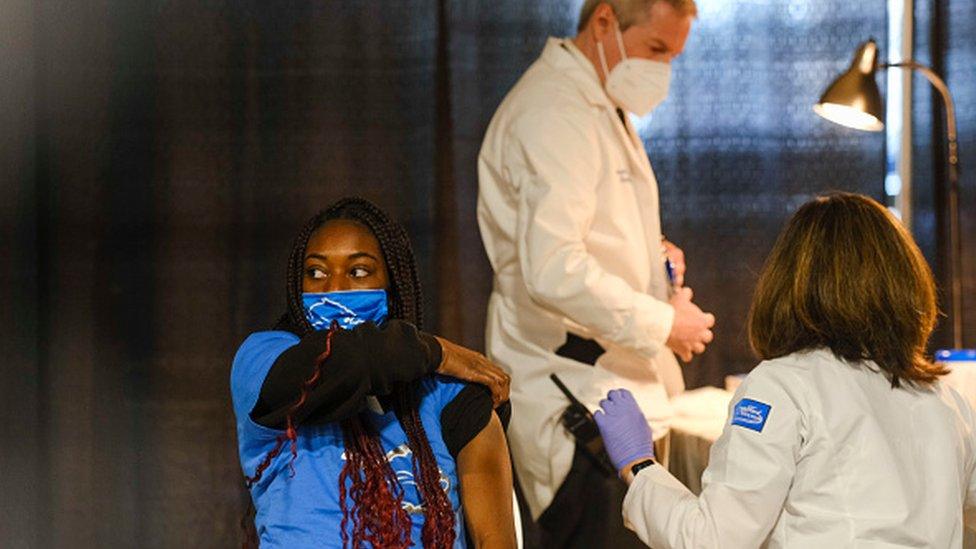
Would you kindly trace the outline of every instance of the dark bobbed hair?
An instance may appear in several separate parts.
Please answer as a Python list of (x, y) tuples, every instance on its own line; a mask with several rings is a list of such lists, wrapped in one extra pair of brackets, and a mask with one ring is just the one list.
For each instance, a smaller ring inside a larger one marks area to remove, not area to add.
[(811, 200), (798, 210), (779, 237), (760, 275), (749, 317), (749, 335), (752, 348), (762, 359), (770, 359), (813, 348), (827, 347), (838, 357), (850, 361), (871, 360), (884, 371), (895, 388), (903, 381), (928, 384), (947, 371), (925, 358), (926, 344), (936, 322), (937, 311), (934, 282), (927, 264), (910, 235), (888, 210), (872, 199), (858, 194), (836, 192)]

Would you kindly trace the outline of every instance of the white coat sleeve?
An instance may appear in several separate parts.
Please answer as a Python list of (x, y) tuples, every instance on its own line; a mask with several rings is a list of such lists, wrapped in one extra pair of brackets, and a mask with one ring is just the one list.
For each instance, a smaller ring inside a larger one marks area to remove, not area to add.
[(670, 333), (674, 312), (669, 304), (634, 289), (622, 279), (605, 271), (588, 252), (584, 242), (598, 205), (597, 187), (600, 182), (601, 146), (595, 133), (587, 129), (586, 119), (593, 114), (549, 111), (522, 116), (512, 128), (518, 148), (516, 156), (521, 164), (511, 169), (520, 189), (517, 222), (517, 243), (522, 272), (529, 296), (541, 306), (566, 317), (597, 335), (649, 358), (663, 348)]
[(964, 522), (966, 527), (973, 530), (976, 530), (976, 469), (971, 469), (966, 498), (964, 505)]
[(976, 416), (966, 400), (960, 396), (959, 400), (964, 413), (964, 421), (968, 429), (967, 443), (970, 447), (970, 451), (971, 461), (968, 465), (969, 476), (967, 489), (963, 506), (963, 514), (965, 527), (976, 531), (976, 456), (972, 450), (973, 444), (973, 437), (976, 432)]
[[(759, 367), (742, 384), (730, 404), (729, 422), (711, 451), (709, 464), (703, 477), (703, 492), (697, 497), (662, 467), (653, 466), (640, 472), (628, 490), (623, 507), (624, 522), (648, 545), (657, 549), (674, 548), (755, 548), (762, 545), (777, 521), (793, 480), (800, 452), (804, 420), (796, 399), (788, 393), (784, 385)], [(757, 430), (756, 420), (762, 408), (749, 401), (769, 406), (761, 430)], [(732, 424), (736, 417), (744, 418), (751, 427)], [(735, 410), (739, 405), (748, 406), (737, 414)]]

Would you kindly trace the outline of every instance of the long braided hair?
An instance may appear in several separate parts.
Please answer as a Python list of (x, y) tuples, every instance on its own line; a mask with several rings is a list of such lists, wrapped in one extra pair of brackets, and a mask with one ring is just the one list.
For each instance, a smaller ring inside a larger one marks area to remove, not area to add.
[[(410, 546), (411, 519), (403, 506), (403, 491), (380, 443), (379, 436), (366, 416), (360, 415), (340, 422), (344, 441), (346, 461), (339, 477), (339, 498), (343, 517), (341, 525), (343, 545), (358, 548), (368, 544), (373, 547), (405, 548)], [(279, 321), (277, 329), (286, 329), (303, 337), (315, 331), (306, 318), (302, 298), (302, 286), (307, 243), (315, 231), (331, 220), (350, 220), (365, 226), (376, 237), (385, 261), (389, 279), (388, 300), (389, 317), (408, 321), (419, 328), (422, 323), (422, 297), (415, 259), (405, 229), (370, 201), (358, 198), (346, 198), (337, 202), (308, 221), (297, 237), (288, 262), (287, 279), (287, 312)], [(439, 549), (452, 547), (455, 539), (455, 517), (451, 503), (440, 482), (440, 471), (418, 413), (417, 383), (398, 386), (392, 394), (394, 412), (407, 437), (408, 444), (413, 453), (413, 472), (425, 517), (421, 540), (424, 547)], [(292, 419), (304, 403), (310, 390), (315, 387), (331, 353), (331, 336), (337, 328), (334, 324), (327, 338), (326, 348), (316, 359), (316, 371), (303, 385), (298, 398), (288, 411), (284, 433), (256, 470), (254, 476), (245, 478), (249, 487), (259, 480), (265, 470), (289, 442), (293, 462), (297, 454), (297, 428)]]

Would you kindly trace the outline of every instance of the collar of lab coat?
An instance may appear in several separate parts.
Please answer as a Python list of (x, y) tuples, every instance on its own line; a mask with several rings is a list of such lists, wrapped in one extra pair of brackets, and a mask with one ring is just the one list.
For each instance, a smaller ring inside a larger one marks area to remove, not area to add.
[[(601, 83), (593, 63), (582, 53), (571, 39), (550, 37), (543, 51), (542, 59), (573, 82), (586, 100), (593, 105), (607, 109), (610, 117), (616, 118), (617, 107), (607, 94)], [(643, 178), (649, 180), (653, 178), (652, 170), (642, 143), (631, 124), (615, 124), (616, 130), (625, 147), (634, 166), (639, 173), (643, 174)]]
[(585, 98), (592, 104), (615, 109), (615, 105), (606, 93), (600, 81), (597, 71), (593, 64), (578, 48), (571, 39), (550, 37), (543, 51), (542, 58), (559, 72), (571, 79)]

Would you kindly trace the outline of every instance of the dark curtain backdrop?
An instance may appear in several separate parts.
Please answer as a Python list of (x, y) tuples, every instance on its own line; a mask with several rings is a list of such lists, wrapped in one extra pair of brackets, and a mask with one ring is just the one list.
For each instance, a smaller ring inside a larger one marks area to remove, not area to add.
[[(944, 3), (945, 19), (938, 22), (947, 30), (941, 38), (944, 49), (944, 72), (956, 103), (959, 131), (959, 141), (962, 171), (960, 185), (961, 230), (963, 242), (963, 273), (964, 344), (976, 348), (976, 39), (976, 0), (952, 0)], [(951, 344), (951, 339), (947, 339), (945, 345)]]
[[(484, 129), (498, 102), (541, 49), (546, 36), (572, 34), (580, 0), (409, 1), (127, 0), (5, 0), (0, 8), (0, 213), (0, 313), (2, 321), (0, 388), (0, 547), (229, 547), (237, 544), (238, 522), (245, 505), (228, 391), (229, 360), (248, 332), (267, 327), (282, 309), (284, 265), (293, 235), (306, 217), (342, 195), (357, 194), (373, 199), (405, 222), (414, 240), (426, 287), (429, 328), (480, 349), (490, 274), (475, 223), (476, 157)], [(686, 250), (698, 301), (720, 317), (716, 343), (685, 372), (690, 385), (719, 384), (727, 373), (747, 371), (754, 363), (745, 345), (743, 323), (756, 273), (780, 226), (796, 206), (823, 189), (840, 188), (881, 196), (883, 138), (832, 127), (809, 110), (825, 82), (848, 63), (851, 50), (866, 35), (885, 41), (884, 1), (754, 2), (700, 0), (701, 16), (676, 71), (671, 100), (640, 126), (660, 181), (666, 233)], [(960, 105), (963, 163), (974, 166), (973, 0), (934, 4), (931, 32)], [(974, 233), (972, 169), (966, 171), (966, 234)], [(935, 223), (921, 224), (920, 239), (934, 254)], [(973, 295), (972, 239), (967, 241), (968, 290)], [(919, 157), (939, 145), (919, 138)]]
[[(960, 197), (963, 275), (964, 344), (976, 348), (976, 40), (976, 0), (925, 0), (915, 2), (915, 40), (916, 58), (931, 67), (944, 78), (955, 100), (960, 152)], [(949, 268), (946, 248), (938, 243), (946, 241), (948, 233), (947, 189), (944, 185), (946, 176), (945, 115), (941, 97), (923, 76), (917, 74), (914, 78), (913, 117), (913, 194), (916, 205), (914, 232), (940, 283), (940, 289), (949, 289)], [(933, 347), (952, 347), (951, 321), (945, 317), (934, 338)], [(941, 309), (947, 313), (951, 306), (947, 291), (940, 291)]]
[(722, 384), (724, 374), (749, 371), (756, 364), (748, 348), (746, 321), (753, 286), (765, 257), (786, 219), (803, 203), (822, 191), (846, 190), (881, 198), (884, 173), (883, 137), (835, 126), (812, 113), (812, 107), (829, 81), (848, 66), (856, 43), (873, 35), (883, 45), (886, 37), (886, 1), (791, 1), (743, 4), (737, 9), (721, 2), (703, 3), (698, 31), (689, 41), (686, 54), (677, 65), (671, 99), (646, 122), (645, 142), (661, 186), (664, 230), (670, 239), (683, 245), (688, 257), (689, 285), (696, 290), (697, 301), (717, 314), (716, 343), (693, 365), (684, 369), (689, 385)]

